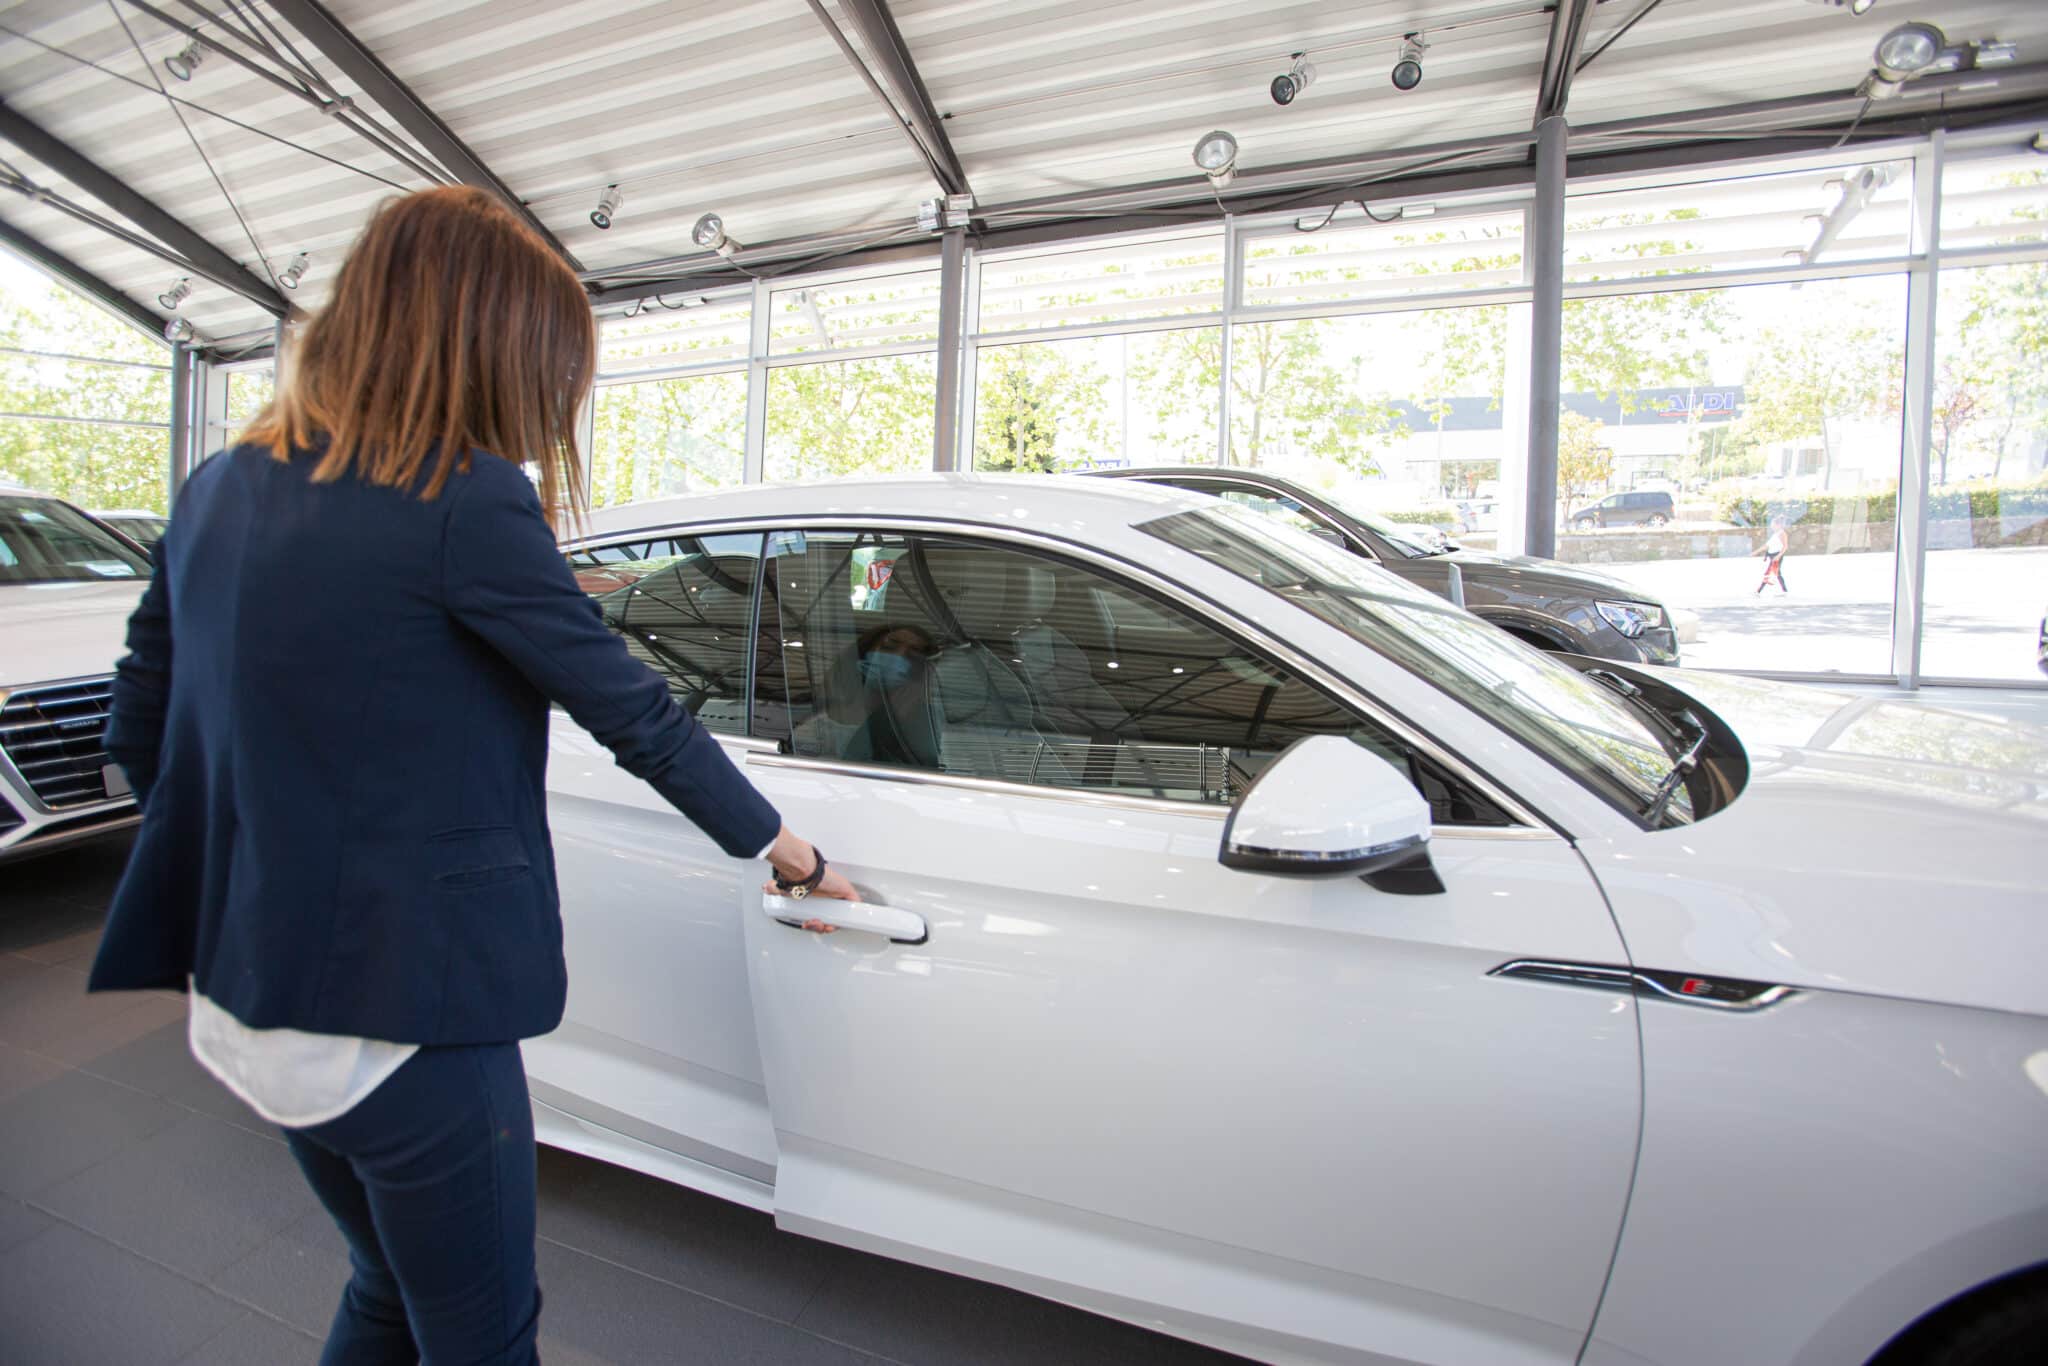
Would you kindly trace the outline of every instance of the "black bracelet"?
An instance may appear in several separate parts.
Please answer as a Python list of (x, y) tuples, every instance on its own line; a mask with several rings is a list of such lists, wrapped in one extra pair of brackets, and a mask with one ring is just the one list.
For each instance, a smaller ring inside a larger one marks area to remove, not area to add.
[(821, 884), (826, 870), (827, 862), (821, 850), (813, 846), (816, 864), (812, 871), (802, 879), (794, 882), (784, 879), (779, 872), (774, 875), (774, 881), (778, 890), (794, 899), (800, 900), (810, 895)]

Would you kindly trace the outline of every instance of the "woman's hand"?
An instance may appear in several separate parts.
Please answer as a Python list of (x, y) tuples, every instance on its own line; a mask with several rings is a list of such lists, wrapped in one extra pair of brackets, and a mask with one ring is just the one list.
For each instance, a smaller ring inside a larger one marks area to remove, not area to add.
[[(779, 877), (788, 882), (798, 882), (808, 878), (817, 867), (818, 853), (814, 846), (796, 836), (785, 826), (768, 852), (767, 859)], [(838, 869), (828, 864), (821, 881), (807, 896), (854, 901), (861, 899), (857, 891)], [(814, 920), (804, 922), (803, 928), (824, 933), (831, 933), (836, 927)], [(764, 885), (764, 893), (786, 897), (786, 892), (772, 881)]]

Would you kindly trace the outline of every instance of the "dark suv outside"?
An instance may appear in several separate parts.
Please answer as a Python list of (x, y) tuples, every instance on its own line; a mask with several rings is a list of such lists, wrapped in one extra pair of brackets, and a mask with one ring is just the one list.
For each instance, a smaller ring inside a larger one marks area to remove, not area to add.
[(1572, 515), (1569, 526), (1575, 531), (1588, 531), (1598, 527), (1610, 527), (1644, 525), (1661, 528), (1675, 519), (1674, 501), (1669, 491), (1625, 491), (1609, 495), (1599, 502)]
[(1206, 467), (1159, 467), (1087, 471), (1096, 477), (1132, 478), (1217, 496), (1279, 518), (1374, 561), (1401, 578), (1445, 598), (1451, 598), (1451, 565), (1457, 567), (1466, 609), (1539, 648), (1642, 664), (1677, 665), (1679, 649), (1673, 622), (1663, 605), (1632, 586), (1578, 567), (1533, 557), (1503, 557), (1443, 543), (1424, 528), (1402, 526), (1367, 512), (1345, 508), (1326, 496), (1261, 471)]

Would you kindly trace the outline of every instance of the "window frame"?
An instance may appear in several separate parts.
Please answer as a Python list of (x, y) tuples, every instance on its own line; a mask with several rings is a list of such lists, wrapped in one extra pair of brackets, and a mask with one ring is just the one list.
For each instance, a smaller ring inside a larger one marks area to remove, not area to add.
[[(1071, 564), (1194, 618), (1232, 644), (1272, 661), (1368, 723), (1429, 758), (1447, 774), (1474, 787), (1512, 822), (1504, 826), (1432, 825), (1432, 838), (1524, 840), (1570, 838), (1569, 833), (1508, 785), (1364, 691), (1326, 663), (1243, 618), (1216, 600), (1156, 574), (1138, 561), (1038, 532), (939, 516), (755, 515), (605, 531), (561, 544), (565, 555), (660, 537), (696, 538), (729, 534), (759, 534), (766, 537), (757, 575), (766, 575), (776, 532), (823, 534), (833, 532), (936, 535), (1017, 548)], [(1084, 805), (1225, 818), (1232, 807), (1097, 789), (1028, 784), (978, 776), (799, 755), (787, 751), (786, 738), (754, 733), (754, 704), (766, 586), (757, 576), (749, 644), (747, 731), (739, 736), (713, 732), (715, 739), (754, 752), (753, 762), (886, 781), (1080, 803)]]

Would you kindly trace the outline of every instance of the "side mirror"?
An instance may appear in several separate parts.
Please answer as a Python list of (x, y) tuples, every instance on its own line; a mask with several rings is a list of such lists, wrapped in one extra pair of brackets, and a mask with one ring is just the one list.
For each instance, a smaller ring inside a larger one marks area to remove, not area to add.
[(1406, 776), (1382, 758), (1342, 737), (1309, 736), (1290, 746), (1263, 771), (1236, 805), (1225, 825), (1218, 859), (1226, 867), (1245, 872), (1305, 876), (1359, 876), (1384, 891), (1411, 894), (1443, 891), (1426, 852), (1431, 823), (1430, 807)]

